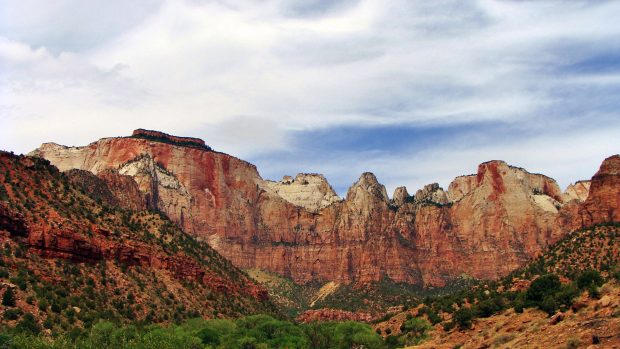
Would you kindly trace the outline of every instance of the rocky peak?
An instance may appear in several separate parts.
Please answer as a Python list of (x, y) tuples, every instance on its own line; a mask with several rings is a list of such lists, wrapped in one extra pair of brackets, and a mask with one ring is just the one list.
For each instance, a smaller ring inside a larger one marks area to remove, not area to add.
[(614, 155), (604, 160), (598, 171), (592, 178), (588, 196), (584, 203), (581, 212), (582, 220), (590, 224), (612, 221), (620, 221), (620, 155)]
[(471, 192), (475, 186), (477, 177), (476, 175), (469, 175), (465, 176), (460, 176), (455, 178), (450, 184), (448, 188), (448, 193), (447, 193), (449, 200), (453, 202), (458, 201)]
[(400, 206), (404, 204), (409, 196), (409, 194), (405, 186), (400, 186), (395, 189), (393, 196), (393, 202), (396, 206)]
[(609, 157), (604, 160), (595, 176), (608, 175), (620, 175), (620, 155), (614, 155)]
[(586, 200), (588, 196), (591, 183), (591, 181), (578, 181), (573, 184), (570, 184), (565, 191), (563, 195), (563, 202), (567, 202), (575, 200), (579, 202), (582, 202)]
[(444, 204), (448, 203), (448, 197), (444, 190), (440, 187), (438, 183), (434, 183), (423, 186), (423, 189), (418, 190), (415, 195), (415, 202), (432, 202), (440, 204)]
[(274, 193), (289, 202), (297, 206), (302, 207), (311, 212), (316, 212), (332, 204), (341, 200), (323, 175), (319, 174), (314, 174), (300, 173), (294, 179), (290, 176), (284, 176), (280, 182), (266, 181), (259, 183), (266, 191)]
[(563, 201), (563, 194), (555, 180), (541, 174), (531, 173), (520, 167), (510, 166), (504, 161), (495, 160), (480, 164), (476, 176), (476, 181), (475, 190), (481, 190), (492, 200), (506, 196), (511, 197), (520, 192), (528, 195), (533, 200), (544, 205), (547, 210), (554, 210), (546, 203), (551, 203), (553, 207), (561, 205)]
[(349, 189), (347, 193), (347, 201), (357, 201), (361, 198), (371, 197), (387, 203), (389, 199), (387, 193), (385, 186), (379, 183), (375, 175), (369, 172), (364, 172), (360, 177), (357, 182), (352, 185)]
[(509, 172), (509, 167), (507, 163), (503, 161), (499, 160), (494, 160), (486, 162), (479, 165), (476, 177), (476, 181), (478, 186), (482, 186), (485, 182), (491, 185), (494, 191), (500, 193), (504, 193), (506, 189), (504, 184), (503, 177)]

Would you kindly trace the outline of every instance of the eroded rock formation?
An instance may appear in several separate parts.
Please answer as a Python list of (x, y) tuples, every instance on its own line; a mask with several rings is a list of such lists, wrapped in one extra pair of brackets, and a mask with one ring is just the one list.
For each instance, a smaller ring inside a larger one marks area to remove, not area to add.
[(575, 200), (579, 202), (584, 202), (587, 198), (589, 193), (591, 182), (583, 180), (582, 181), (578, 181), (573, 184), (570, 184), (567, 188), (564, 193), (564, 197), (563, 198), (564, 202), (568, 202), (572, 200)]
[[(446, 281), (465, 274), (475, 277), (492, 278), (506, 274), (540, 252), (570, 229), (607, 220), (618, 220), (619, 190), (618, 157), (608, 158), (593, 179), (588, 199), (581, 203), (577, 200), (566, 200), (574, 194), (563, 194), (554, 179), (510, 166), (501, 160), (481, 163), (476, 174), (456, 178), (445, 193), (436, 183), (419, 190), (412, 201), (405, 188), (397, 190), (391, 202), (385, 188), (372, 173), (364, 173), (349, 189), (344, 200), (339, 199), (322, 176), (301, 174), (294, 178), (286, 177), (280, 182), (263, 181), (253, 165), (228, 155), (199, 148), (144, 138), (105, 138), (86, 147), (71, 148), (45, 143), (33, 154), (46, 158), (62, 170), (78, 168), (98, 174), (110, 168), (134, 178), (150, 205), (161, 210), (188, 232), (209, 242), (213, 247), (239, 267), (272, 270), (302, 283), (312, 280), (330, 280), (347, 283), (376, 281), (386, 276), (393, 280), (426, 285), (443, 285)], [(578, 198), (585, 196), (586, 185), (574, 190)]]
[(265, 181), (261, 182), (261, 188), (276, 194), (296, 206), (302, 207), (311, 212), (316, 212), (332, 204), (341, 200), (327, 181), (323, 175), (317, 174), (303, 174), (299, 173), (294, 179), (289, 176), (284, 176), (281, 182)]

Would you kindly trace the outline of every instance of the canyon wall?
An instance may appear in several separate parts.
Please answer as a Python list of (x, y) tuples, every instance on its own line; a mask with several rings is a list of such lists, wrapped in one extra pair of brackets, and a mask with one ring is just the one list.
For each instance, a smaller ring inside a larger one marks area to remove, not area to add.
[[(344, 199), (339, 198), (322, 175), (302, 174), (275, 182), (263, 180), (254, 165), (226, 154), (213, 151), (202, 143), (143, 129), (132, 137), (103, 139), (83, 147), (67, 147), (47, 142), (31, 154), (45, 158), (62, 170), (79, 169), (110, 177), (110, 170), (134, 178), (147, 206), (162, 211), (187, 232), (205, 241), (240, 268), (261, 268), (276, 272), (301, 283), (313, 280), (332, 280), (345, 283), (377, 281), (386, 276), (395, 281), (439, 286), (456, 277), (467, 275), (480, 278), (492, 278), (504, 275), (523, 264), (571, 229), (619, 218), (620, 192), (620, 156), (607, 158), (598, 172), (587, 185), (578, 183), (564, 194), (553, 179), (510, 166), (501, 160), (481, 163), (475, 175), (456, 177), (446, 192), (436, 184), (427, 185), (411, 197), (404, 187), (398, 188), (392, 200), (373, 174), (365, 172), (349, 189)], [(128, 200), (137, 204), (138, 199)]]

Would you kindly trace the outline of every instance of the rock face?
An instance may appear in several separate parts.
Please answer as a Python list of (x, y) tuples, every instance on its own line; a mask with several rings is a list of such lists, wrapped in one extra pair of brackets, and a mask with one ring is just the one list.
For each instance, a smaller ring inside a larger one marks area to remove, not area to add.
[(102, 171), (97, 175), (87, 171), (74, 169), (67, 172), (70, 182), (74, 185), (82, 189), (92, 197), (96, 197), (109, 206), (116, 206), (135, 211), (143, 210), (147, 208), (145, 199), (136, 182), (132, 177), (119, 174), (117, 171), (111, 169)]
[(426, 285), (443, 285), (447, 281), (464, 274), (481, 278), (493, 278), (510, 272), (560, 238), (568, 229), (611, 219), (618, 220), (618, 156), (607, 159), (592, 181), (588, 199), (581, 203), (576, 199), (566, 204), (566, 197), (553, 179), (510, 166), (501, 160), (481, 163), (476, 174), (456, 178), (445, 193), (436, 183), (426, 186), (411, 200), (405, 188), (398, 188), (391, 202), (385, 188), (372, 173), (364, 173), (349, 189), (344, 200), (339, 199), (322, 175), (303, 174), (277, 182), (263, 180), (253, 165), (228, 155), (159, 138), (130, 137), (103, 139), (84, 147), (72, 148), (46, 143), (33, 153), (47, 159), (62, 170), (77, 168), (97, 174), (113, 169), (134, 179), (149, 206), (161, 210), (186, 231), (204, 240), (239, 267), (268, 269), (303, 283), (313, 280), (327, 280), (347, 283), (376, 281), (386, 276), (396, 281)]
[(447, 194), (443, 190), (437, 183), (431, 183), (433, 184), (426, 185), (421, 189), (416, 192), (415, 197), (415, 201), (420, 202), (425, 201), (440, 204), (447, 204), (449, 200)]
[(589, 181), (578, 181), (568, 186), (564, 193), (564, 202), (568, 202), (572, 200), (575, 200), (579, 202), (584, 202), (587, 198), (589, 193), (591, 182)]
[[(70, 170), (63, 176), (45, 160), (0, 152), (0, 240), (4, 244), (9, 238), (27, 249), (29, 253), (34, 253), (46, 259), (66, 259), (78, 262), (96, 263), (111, 261), (127, 266), (141, 266), (146, 273), (150, 271), (161, 271), (175, 279), (170, 283), (191, 282), (200, 285), (193, 289), (204, 288), (242, 298), (250, 297), (257, 301), (267, 300), (267, 291), (256, 284), (208, 246), (195, 241), (159, 215), (147, 211), (131, 211), (131, 207), (137, 205), (142, 210), (146, 207), (139, 193), (138, 185), (132, 177), (124, 176), (110, 169), (101, 171), (102, 178), (82, 170)], [(126, 197), (110, 189), (107, 185), (116, 185), (118, 190), (125, 190)], [(145, 217), (146, 224), (139, 223), (140, 217)], [(175, 236), (166, 238), (163, 233)], [(156, 233), (163, 239), (156, 239)]]
[(449, 186), (448, 191), (449, 200), (454, 202), (459, 200), (471, 192), (472, 188), (476, 185), (476, 175), (460, 176), (456, 178), (451, 182)]
[(580, 214), (584, 225), (589, 225), (602, 222), (615, 221), (620, 221), (620, 155), (614, 155), (604, 160), (599, 170), (592, 178), (588, 197), (580, 208)]
[(302, 207), (311, 212), (316, 212), (332, 204), (341, 200), (327, 181), (323, 175), (317, 174), (298, 174), (294, 179), (289, 176), (285, 176), (280, 182), (266, 181), (262, 182), (262, 188), (279, 196), (296, 206)]
[(394, 205), (398, 206), (398, 207), (403, 205), (409, 198), (409, 194), (405, 186), (400, 186), (395, 189), (393, 196), (393, 201)]

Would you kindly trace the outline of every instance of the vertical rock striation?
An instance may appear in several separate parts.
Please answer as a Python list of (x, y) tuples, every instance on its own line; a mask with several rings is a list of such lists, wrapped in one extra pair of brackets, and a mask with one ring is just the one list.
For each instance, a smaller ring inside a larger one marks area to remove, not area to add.
[(47, 159), (62, 170), (83, 169), (100, 176), (110, 170), (133, 178), (147, 205), (162, 211), (186, 231), (204, 240), (239, 267), (268, 269), (302, 283), (314, 280), (330, 280), (347, 283), (376, 281), (386, 276), (394, 280), (424, 285), (440, 285), (464, 274), (481, 278), (493, 278), (507, 273), (526, 262), (571, 229), (609, 220), (619, 220), (620, 156), (607, 158), (589, 186), (582, 182), (563, 194), (554, 179), (510, 166), (501, 160), (482, 163), (475, 174), (456, 178), (445, 192), (436, 184), (427, 185), (411, 198), (404, 187), (397, 188), (393, 200), (389, 199), (385, 188), (372, 173), (364, 173), (349, 189), (344, 199), (339, 198), (322, 175), (302, 174), (275, 182), (263, 180), (253, 165), (226, 154), (215, 152), (202, 143), (159, 133), (143, 135), (139, 131), (137, 137), (103, 139), (84, 147), (67, 147), (46, 143), (32, 153)]

